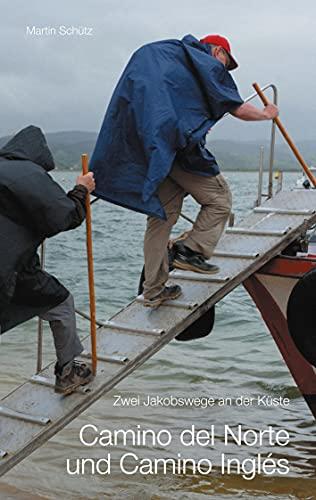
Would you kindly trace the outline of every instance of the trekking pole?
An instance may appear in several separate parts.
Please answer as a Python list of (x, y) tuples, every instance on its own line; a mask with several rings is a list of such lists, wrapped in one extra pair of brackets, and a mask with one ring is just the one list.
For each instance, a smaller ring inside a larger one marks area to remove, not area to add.
[[(38, 321), (38, 330), (37, 351), (37, 357), (36, 374), (40, 373), (42, 369), (43, 347), (43, 321), (39, 316)], [(43, 241), (41, 245), (40, 256), (40, 264), (42, 271), (45, 267), (45, 241)]]
[[(274, 120), (280, 131), (303, 169), (306, 175), (309, 179), (314, 187), (316, 187), (316, 179), (310, 170), (310, 169), (292, 140), (282, 123), (279, 117), (276, 117)], [(268, 98), (264, 94), (257, 83), (253, 83), (253, 86), (256, 91), (261, 99), (264, 105), (267, 106), (269, 102)]]
[[(95, 300), (94, 277), (93, 252), (92, 241), (92, 221), (91, 217), (90, 194), (87, 194), (86, 201), (86, 240), (87, 254), (88, 266), (89, 288), (90, 310), (90, 325), (91, 347), (92, 371), (94, 376), (96, 374), (97, 364), (97, 353), (96, 330), (96, 309)], [(88, 167), (88, 154), (81, 154), (82, 165), (82, 169), (83, 175), (87, 174), (89, 170)]]

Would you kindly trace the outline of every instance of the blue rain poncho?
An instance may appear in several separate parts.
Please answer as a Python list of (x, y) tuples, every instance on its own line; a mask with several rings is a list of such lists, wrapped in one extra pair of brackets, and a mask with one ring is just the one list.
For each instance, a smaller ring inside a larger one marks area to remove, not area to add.
[(210, 166), (214, 164), (214, 158), (205, 148), (203, 144), (207, 131), (227, 112), (231, 111), (243, 103), (233, 79), (222, 63), (210, 55), (210, 49), (191, 35), (187, 35), (181, 40), (171, 39), (147, 44), (136, 51), (128, 63), (115, 89), (107, 110), (90, 163), (90, 169), (94, 172), (96, 181), (95, 196), (133, 210), (162, 218), (166, 218), (157, 193), (158, 187), (167, 176), (177, 155), (186, 159), (186, 169), (206, 170), (209, 162)]

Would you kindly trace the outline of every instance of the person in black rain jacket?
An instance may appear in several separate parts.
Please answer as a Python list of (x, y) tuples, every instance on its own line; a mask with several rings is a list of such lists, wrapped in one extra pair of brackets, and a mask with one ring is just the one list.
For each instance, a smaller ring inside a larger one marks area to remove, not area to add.
[(67, 194), (47, 173), (54, 168), (54, 161), (42, 131), (38, 127), (30, 126), (17, 133), (0, 151), (0, 335), (36, 315), (49, 322), (53, 334), (57, 358), (55, 369), (56, 380), (55, 391), (69, 394), (78, 386), (89, 382), (93, 378), (89, 365), (76, 361), (75, 357), (81, 353), (83, 348), (76, 331), (75, 311), (73, 298), (69, 291), (53, 276), (42, 270), (37, 252), (39, 246), (44, 240), (61, 232), (77, 228), (85, 219), (85, 202), (87, 193), (93, 191), (95, 185), (92, 173), (78, 176), (75, 187)]

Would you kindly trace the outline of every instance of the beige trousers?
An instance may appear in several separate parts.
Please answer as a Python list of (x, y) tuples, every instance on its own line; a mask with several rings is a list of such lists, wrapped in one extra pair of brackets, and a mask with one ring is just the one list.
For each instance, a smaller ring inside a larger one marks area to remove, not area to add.
[(174, 165), (169, 175), (159, 188), (159, 197), (166, 213), (167, 221), (154, 217), (148, 217), (144, 241), (145, 276), (144, 289), (144, 296), (149, 299), (160, 293), (168, 279), (169, 269), (167, 248), (171, 230), (179, 216), (185, 194), (188, 193), (202, 206), (194, 224), (185, 241), (185, 245), (192, 250), (202, 254), (207, 260), (211, 257), (223, 231), (231, 210), (232, 198), (228, 184), (222, 175), (212, 176), (203, 176), (187, 172), (177, 164)]

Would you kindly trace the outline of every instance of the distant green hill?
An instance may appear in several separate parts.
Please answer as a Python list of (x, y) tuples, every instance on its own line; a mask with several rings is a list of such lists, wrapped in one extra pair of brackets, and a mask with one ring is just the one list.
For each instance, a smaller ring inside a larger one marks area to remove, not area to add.
[[(269, 146), (268, 142), (245, 142), (229, 140), (208, 140), (208, 147), (215, 155), (220, 165), (223, 170), (257, 170), (259, 159), (259, 148), (262, 144), (265, 149), (265, 165), (268, 166), (269, 152)], [(91, 156), (98, 134), (94, 132), (74, 131), (63, 132), (47, 133), (46, 137), (55, 159), (57, 167), (61, 169), (80, 169), (80, 154), (85, 153)], [(285, 143), (276, 144), (275, 159), (275, 168), (285, 170), (298, 170), (298, 166), (297, 162), (289, 148)], [(316, 165), (316, 144), (312, 141), (301, 141), (297, 145), (308, 164)], [(9, 137), (0, 138), (0, 148), (8, 141)]]
[[(253, 141), (249, 142), (234, 141), (228, 140), (217, 140), (213, 141), (208, 141), (208, 147), (216, 157), (223, 170), (257, 170), (259, 163), (260, 146), (264, 146), (264, 160), (265, 168), (268, 168), (270, 149), (270, 144), (264, 141), (258, 142)], [(274, 168), (277, 169), (291, 171), (300, 169), (297, 161), (292, 152), (287, 144), (283, 142), (275, 145), (275, 155)], [(303, 141), (296, 144), (308, 165), (316, 165), (316, 144), (312, 141)]]
[[(58, 132), (45, 134), (50, 148), (53, 154), (57, 167), (58, 168), (63, 170), (74, 169), (80, 169), (81, 154), (86, 153), (91, 156), (97, 137), (97, 132), (71, 131), (67, 132)], [(2, 137), (0, 140), (0, 149), (9, 139), (9, 137)]]

